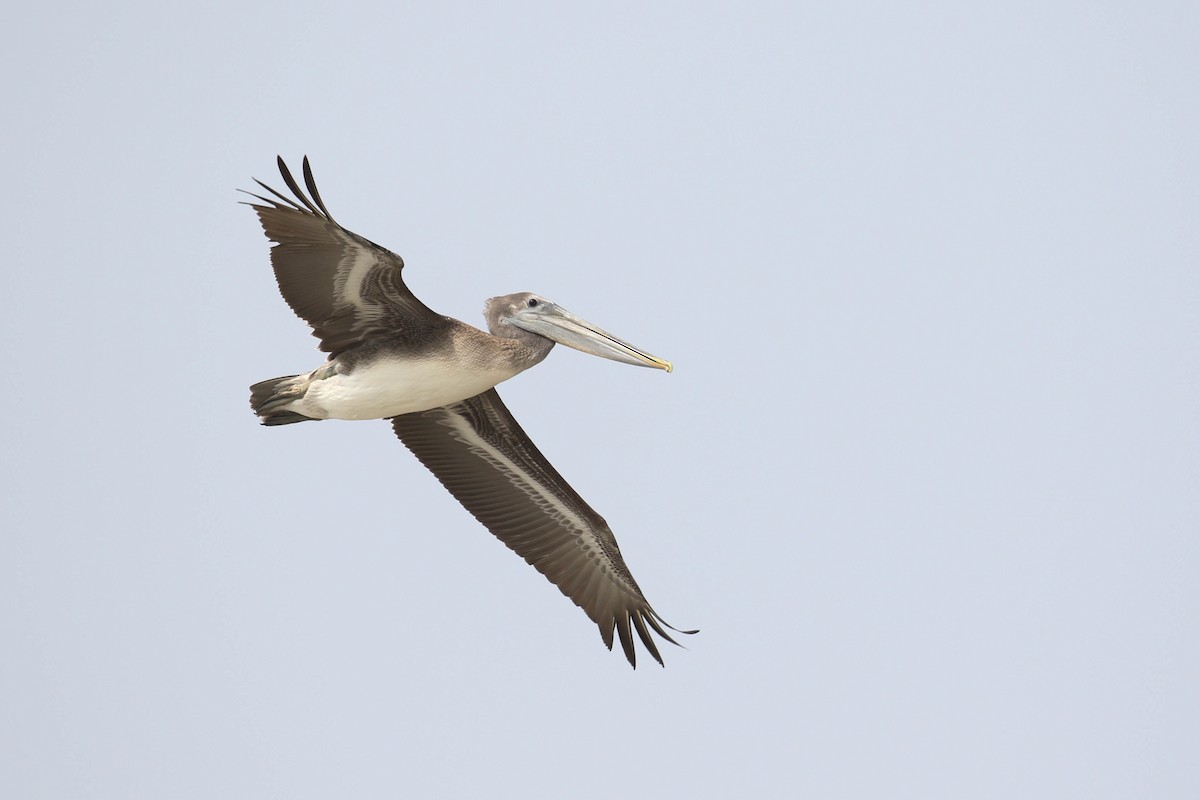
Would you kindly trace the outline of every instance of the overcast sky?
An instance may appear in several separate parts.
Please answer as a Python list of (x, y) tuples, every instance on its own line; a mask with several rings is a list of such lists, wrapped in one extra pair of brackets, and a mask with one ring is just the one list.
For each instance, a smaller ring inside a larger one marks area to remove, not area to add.
[[(0, 525), (0, 796), (16, 798), (512, 797), (1197, 798), (1200, 787), (1200, 8), (1193, 3), (828, 4), (244, 3), (20, 4), (0, 29), (5, 230)], [(557, 349), (542, 365), (500, 387), (510, 408), (558, 469), (608, 519), (643, 590), (667, 621), (702, 632), (635, 671), (604, 647), (588, 618), (471, 519), (379, 421), (261, 428), (247, 408), (249, 383), (318, 366), (317, 344), (276, 293), (261, 228), (235, 190), (277, 181), (274, 156), (311, 157), (325, 202), (342, 224), (404, 255), (408, 284), (430, 307), (478, 325), (487, 296), (533, 290), (677, 365), (670, 376)]]

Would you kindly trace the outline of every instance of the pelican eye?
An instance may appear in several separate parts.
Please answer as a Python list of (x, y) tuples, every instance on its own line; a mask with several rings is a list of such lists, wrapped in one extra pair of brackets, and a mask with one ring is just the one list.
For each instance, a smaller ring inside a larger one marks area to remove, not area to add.
[(539, 302), (537, 298), (529, 298), (527, 302), (528, 307), (536, 307)]

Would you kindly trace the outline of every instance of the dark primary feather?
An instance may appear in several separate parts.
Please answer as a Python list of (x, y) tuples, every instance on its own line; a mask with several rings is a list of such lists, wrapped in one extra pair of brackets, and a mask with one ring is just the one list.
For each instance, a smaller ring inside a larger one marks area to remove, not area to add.
[(281, 294), (292, 309), (311, 326), (331, 358), (372, 338), (386, 337), (427, 341), (432, 333), (448, 325), (447, 319), (429, 309), (409, 291), (402, 278), (403, 260), (398, 255), (338, 225), (328, 211), (316, 187), (307, 157), (303, 161), (303, 174), (308, 193), (302, 190), (281, 157), (278, 164), (282, 178), (296, 199), (285, 196), (261, 181), (255, 181), (275, 199), (251, 193), (261, 203), (249, 203), (258, 215), (267, 237), (277, 244), (271, 250), (272, 263)]
[(605, 644), (612, 649), (615, 629), (627, 659), (635, 667), (634, 632), (659, 664), (664, 663), (650, 631), (677, 645), (663, 627), (674, 629), (653, 610), (627, 568), (608, 525), (570, 486), (535, 447), (493, 389), (459, 403), (391, 418), (396, 434), (462, 505), (496, 536), (551, 581), (598, 625)]

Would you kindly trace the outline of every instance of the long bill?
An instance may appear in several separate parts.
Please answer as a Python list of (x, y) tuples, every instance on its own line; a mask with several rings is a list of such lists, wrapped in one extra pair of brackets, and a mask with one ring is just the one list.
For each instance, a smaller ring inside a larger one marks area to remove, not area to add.
[(526, 330), (582, 352), (631, 365), (655, 368), (671, 372), (673, 368), (672, 362), (657, 357), (618, 338), (583, 319), (574, 315), (552, 302), (545, 301), (532, 308), (524, 308), (511, 318), (510, 322)]

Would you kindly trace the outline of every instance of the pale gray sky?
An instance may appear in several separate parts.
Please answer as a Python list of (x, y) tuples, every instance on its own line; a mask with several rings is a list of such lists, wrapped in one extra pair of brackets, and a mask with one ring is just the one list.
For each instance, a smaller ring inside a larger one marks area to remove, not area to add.
[[(0, 796), (16, 798), (513, 797), (1115, 798), (1200, 796), (1200, 159), (1200, 11), (1194, 3), (1110, 3), (882, 4), (263, 3), (70, 5), (14, 8), (1, 32), (6, 230), (0, 495)], [(670, 622), (702, 632), (633, 673), (580, 612), (462, 511), (379, 421), (260, 428), (246, 405), (250, 382), (317, 366), (315, 342), (276, 294), (261, 229), (234, 189), (276, 179), (274, 156), (311, 155), (325, 201), (342, 223), (404, 255), (410, 287), (432, 307), (478, 325), (486, 296), (534, 290), (678, 365), (672, 376), (562, 351), (500, 389), (518, 419), (575, 487), (608, 519), (649, 599)]]

